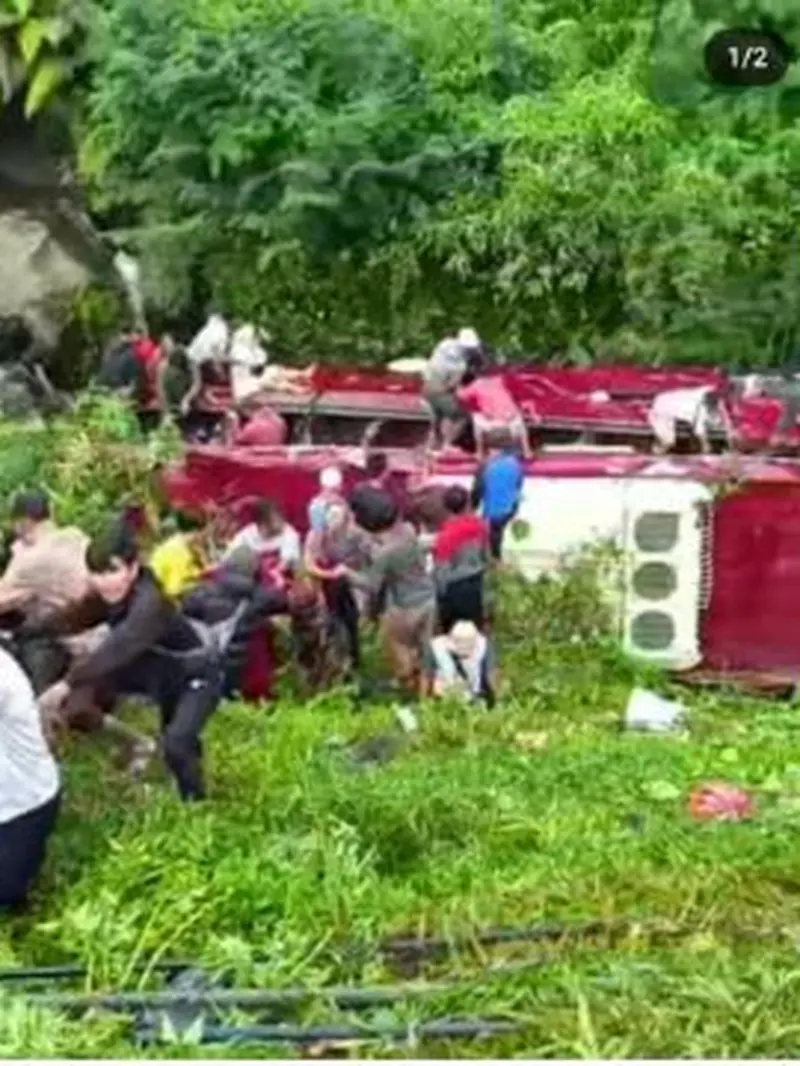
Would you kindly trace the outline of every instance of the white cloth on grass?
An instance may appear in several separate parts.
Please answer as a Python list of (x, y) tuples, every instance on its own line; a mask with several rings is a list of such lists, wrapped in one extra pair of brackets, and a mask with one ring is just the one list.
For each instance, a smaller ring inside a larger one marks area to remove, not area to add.
[(0, 825), (6, 824), (41, 807), (53, 799), (59, 790), (60, 780), (58, 768), (44, 737), (39, 711), (32, 687), (25, 673), (13, 657), (4, 649), (0, 649)]

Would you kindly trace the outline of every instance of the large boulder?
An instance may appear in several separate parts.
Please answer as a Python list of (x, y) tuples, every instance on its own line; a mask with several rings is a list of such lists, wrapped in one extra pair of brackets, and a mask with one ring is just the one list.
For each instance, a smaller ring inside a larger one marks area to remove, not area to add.
[(26, 121), (17, 100), (0, 112), (0, 227), (0, 320), (22, 318), (33, 335), (39, 356), (51, 367), (78, 294), (92, 282), (119, 282), (113, 263), (114, 250), (108, 247), (92, 225), (80, 203), (80, 196), (70, 173), (68, 145), (58, 140), (67, 123), (51, 117), (47, 126)]
[(22, 316), (43, 349), (55, 349), (58, 345), (67, 312), (78, 293), (92, 281), (92, 274), (85, 260), (79, 259), (60, 237), (53, 225), (23, 209), (0, 211), (0, 243), (3, 253), (0, 257), (0, 317)]

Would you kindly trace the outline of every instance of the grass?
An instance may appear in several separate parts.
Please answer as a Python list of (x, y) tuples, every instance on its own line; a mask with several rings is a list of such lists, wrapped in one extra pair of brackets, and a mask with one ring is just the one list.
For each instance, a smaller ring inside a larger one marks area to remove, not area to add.
[[(76, 742), (66, 761), (67, 802), (32, 914), (0, 931), (0, 964), (80, 960), (90, 967), (89, 988), (137, 987), (136, 966), (179, 955), (233, 970), (240, 986), (396, 982), (370, 947), (388, 934), (469, 932), (480, 926), (630, 915), (686, 923), (688, 934), (671, 940), (636, 930), (622, 941), (562, 942), (550, 948), (546, 964), (523, 975), (484, 977), (459, 995), (372, 1012), (377, 1021), (475, 1015), (520, 1019), (525, 1029), (517, 1038), (369, 1051), (382, 1056), (537, 1057), (791, 1057), (797, 1046), (796, 998), (800, 977), (795, 930), (800, 931), (800, 724), (794, 707), (736, 697), (687, 694), (692, 728), (687, 739), (625, 735), (617, 727), (636, 673), (601, 636), (601, 612), (586, 573), (528, 591), (506, 588), (500, 599), (501, 654), (511, 693), (494, 713), (474, 714), (450, 705), (423, 709), (421, 738), (386, 766), (354, 770), (336, 743), (391, 730), (392, 707), (378, 704), (355, 709), (347, 693), (333, 693), (303, 706), (287, 691), (274, 709), (229, 705), (212, 721), (207, 746), (213, 803), (183, 809), (159, 774), (144, 787), (122, 779), (97, 741)], [(123, 1022), (98, 1015), (73, 1021), (8, 1000), (0, 1012), (0, 1056), (134, 1056)], [(748, 824), (694, 824), (686, 812), (686, 795), (695, 784), (716, 777), (755, 789), (759, 814)], [(541, 946), (436, 964), (433, 976), (476, 975), (487, 960), (539, 958)], [(285, 1054), (253, 1047), (231, 1050), (175, 1046), (165, 1051), (188, 1056)], [(305, 1021), (336, 1017), (335, 1009), (316, 1003), (296, 1015)]]

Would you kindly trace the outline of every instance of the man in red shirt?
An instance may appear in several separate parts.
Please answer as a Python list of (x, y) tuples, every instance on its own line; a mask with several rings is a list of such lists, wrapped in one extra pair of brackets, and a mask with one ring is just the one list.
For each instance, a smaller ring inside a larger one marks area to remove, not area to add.
[(480, 460), (486, 457), (488, 435), (499, 430), (511, 434), (512, 438), (519, 443), (524, 457), (531, 458), (530, 446), (523, 415), (500, 376), (493, 375), (477, 379), (458, 390), (458, 399), (465, 409), (471, 413), (477, 453)]
[(470, 508), (470, 494), (463, 486), (451, 485), (444, 491), (443, 502), (447, 515), (436, 533), (432, 548), (432, 554), (437, 595), (439, 625), (447, 633), (456, 622), (467, 620), (482, 630), (484, 623), (484, 576), (490, 561), (489, 525)]

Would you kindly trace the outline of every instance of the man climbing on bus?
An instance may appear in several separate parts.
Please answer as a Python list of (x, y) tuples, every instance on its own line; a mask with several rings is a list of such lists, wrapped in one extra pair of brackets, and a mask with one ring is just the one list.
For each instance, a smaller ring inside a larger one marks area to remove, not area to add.
[(444, 338), (435, 348), (423, 372), (423, 395), (429, 406), (433, 419), (429, 444), (431, 448), (454, 446), (467, 424), (468, 415), (458, 397), (458, 391), (472, 368), (477, 367), (482, 343), (477, 333), (471, 329), (462, 329), (457, 335)]

